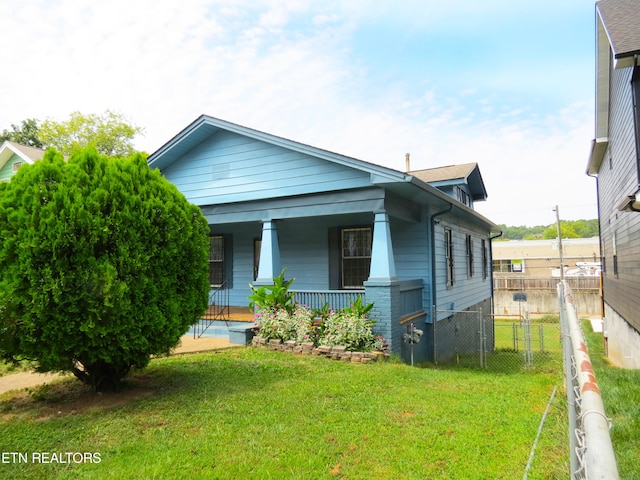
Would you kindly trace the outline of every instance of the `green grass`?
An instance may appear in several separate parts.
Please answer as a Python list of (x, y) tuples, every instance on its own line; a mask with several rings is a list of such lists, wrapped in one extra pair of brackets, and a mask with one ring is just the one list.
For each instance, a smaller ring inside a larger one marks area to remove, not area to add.
[[(118, 479), (122, 478), (153, 479), (209, 478), (214, 479), (412, 479), (448, 478), (461, 479), (521, 479), (543, 414), (554, 386), (562, 384), (561, 370), (500, 373), (471, 369), (415, 368), (392, 361), (363, 365), (249, 348), (153, 360), (148, 368), (131, 376), (129, 389), (119, 394), (91, 394), (74, 380), (56, 382), (36, 395), (8, 393), (0, 397), (0, 452), (27, 452), (29, 463), (0, 463), (0, 479)], [(529, 479), (564, 478), (568, 477), (566, 404), (560, 392), (554, 401), (537, 449)], [(30, 462), (33, 452), (99, 452), (101, 463), (44, 464)]]
[(617, 461), (620, 478), (625, 480), (640, 479), (640, 370), (632, 370), (617, 368), (610, 365), (604, 356), (604, 351), (601, 333), (594, 333), (589, 322), (583, 322), (583, 329), (587, 338), (589, 354), (602, 395), (606, 415), (612, 419), (611, 438)]

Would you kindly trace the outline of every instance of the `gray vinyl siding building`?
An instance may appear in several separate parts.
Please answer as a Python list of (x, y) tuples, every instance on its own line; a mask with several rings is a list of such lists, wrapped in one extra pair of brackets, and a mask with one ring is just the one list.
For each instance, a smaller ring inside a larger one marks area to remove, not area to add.
[(595, 134), (586, 173), (597, 178), (597, 187), (602, 261), (603, 265), (602, 287), (608, 355), (615, 364), (629, 368), (640, 368), (640, 154), (638, 133), (640, 126), (640, 70), (638, 58), (640, 51), (640, 2), (629, 0), (604, 0), (596, 3), (596, 115)]

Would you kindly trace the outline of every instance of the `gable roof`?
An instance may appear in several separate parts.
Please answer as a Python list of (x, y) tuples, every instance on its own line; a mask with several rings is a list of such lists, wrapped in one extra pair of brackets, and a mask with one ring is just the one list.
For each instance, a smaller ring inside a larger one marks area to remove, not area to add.
[(405, 175), (401, 172), (374, 164), (304, 144), (206, 115), (202, 115), (148, 157), (148, 163), (150, 167), (163, 170), (196, 146), (200, 144), (203, 140), (219, 131), (223, 130), (235, 133), (294, 151), (307, 154), (347, 166), (372, 173), (388, 180), (404, 180)]
[[(294, 141), (246, 127), (206, 115), (202, 115), (148, 157), (147, 161), (150, 168), (166, 169), (211, 136), (220, 131), (227, 131), (294, 151), (339, 164), (365, 172), (370, 175), (371, 184), (386, 188), (395, 193), (419, 203), (430, 203), (436, 208), (450, 205), (458, 208), (475, 219), (475, 221), (490, 226), (492, 231), (500, 231), (500, 227), (472, 209), (451, 197), (412, 173), (406, 173)], [(463, 178), (476, 186), (476, 191), (482, 191), (486, 199), (486, 192), (476, 164), (468, 164), (461, 169), (464, 174)]]
[(427, 169), (417, 170), (408, 173), (431, 185), (436, 186), (453, 185), (463, 183), (469, 186), (473, 200), (486, 200), (487, 194), (485, 186), (477, 163), (465, 163), (467, 164), (452, 165)]
[(34, 162), (43, 158), (45, 150), (33, 147), (23, 145), (10, 141), (4, 141), (0, 147), (0, 168), (15, 154), (28, 164), (33, 164)]

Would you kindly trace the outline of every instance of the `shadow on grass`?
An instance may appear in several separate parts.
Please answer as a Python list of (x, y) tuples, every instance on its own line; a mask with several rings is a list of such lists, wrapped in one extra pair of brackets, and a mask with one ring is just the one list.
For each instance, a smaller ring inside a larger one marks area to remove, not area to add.
[(100, 411), (129, 406), (135, 407), (138, 401), (153, 402), (176, 402), (180, 396), (188, 397), (192, 406), (197, 407), (199, 399), (204, 400), (213, 396), (221, 398), (243, 392), (257, 391), (272, 383), (301, 373), (295, 366), (298, 362), (293, 360), (286, 363), (270, 361), (268, 357), (261, 358), (260, 354), (240, 357), (230, 353), (211, 352), (153, 359), (146, 369), (133, 371), (124, 381), (122, 390), (115, 392), (93, 392), (90, 388), (71, 376), (39, 386), (5, 393), (0, 400), (0, 411), (7, 420), (15, 416), (42, 419), (83, 413), (90, 410)]

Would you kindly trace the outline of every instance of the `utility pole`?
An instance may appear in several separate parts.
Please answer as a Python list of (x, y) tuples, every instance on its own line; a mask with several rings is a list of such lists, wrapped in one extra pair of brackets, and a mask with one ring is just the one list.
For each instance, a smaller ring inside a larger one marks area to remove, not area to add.
[(557, 205), (556, 205), (553, 211), (555, 211), (556, 215), (557, 234), (558, 238), (559, 257), (560, 263), (560, 282), (564, 281), (564, 265), (563, 256), (562, 239), (560, 221), (559, 213), (559, 209)]

